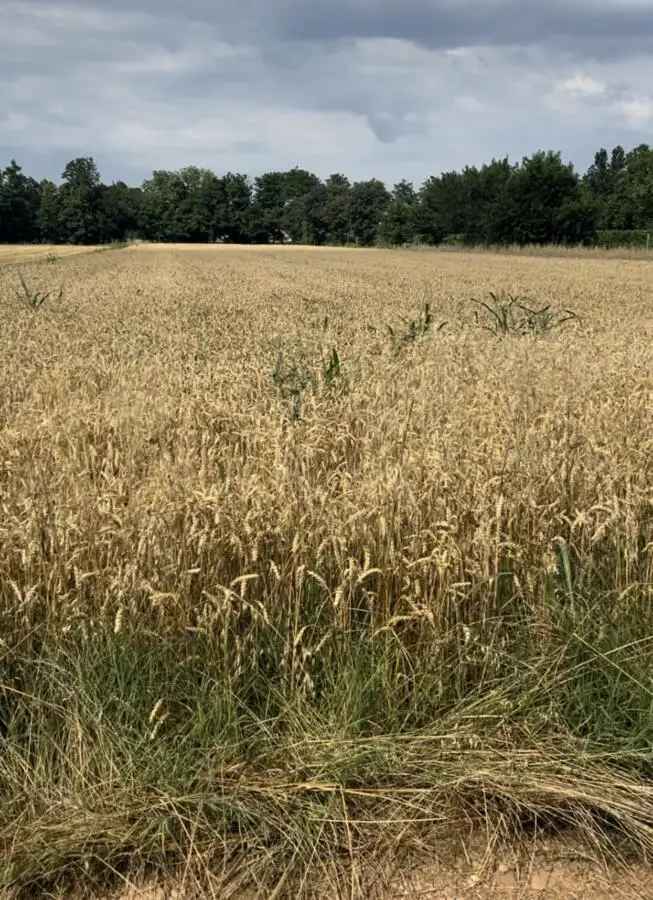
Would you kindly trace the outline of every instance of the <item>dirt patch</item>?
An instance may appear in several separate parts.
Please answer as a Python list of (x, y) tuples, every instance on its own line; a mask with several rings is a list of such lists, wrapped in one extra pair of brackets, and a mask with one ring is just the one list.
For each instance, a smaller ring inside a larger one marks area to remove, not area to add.
[[(653, 869), (641, 864), (619, 863), (588, 852), (572, 839), (538, 840), (530, 845), (493, 856), (477, 848), (462, 847), (438, 861), (408, 866), (389, 878), (369, 880), (356, 872), (349, 884), (336, 893), (327, 889), (319, 895), (327, 900), (443, 900), (575, 900), (653, 900)], [(130, 889), (106, 900), (183, 900), (205, 896), (228, 897), (232, 900), (256, 900), (269, 897), (271, 893), (234, 892), (225, 886), (205, 894), (192, 885), (172, 884)], [(275, 900), (294, 898), (293, 892), (281, 889), (275, 896)]]
[(644, 866), (621, 866), (590, 857), (569, 846), (557, 843), (540, 844), (529, 852), (513, 853), (501, 862), (494, 860), (488, 865), (482, 861), (464, 860), (453, 866), (425, 866), (408, 873), (402, 873), (387, 894), (387, 900), (418, 898), (425, 900), (489, 900), (494, 897), (509, 900), (628, 900), (642, 900), (653, 898), (652, 871)]

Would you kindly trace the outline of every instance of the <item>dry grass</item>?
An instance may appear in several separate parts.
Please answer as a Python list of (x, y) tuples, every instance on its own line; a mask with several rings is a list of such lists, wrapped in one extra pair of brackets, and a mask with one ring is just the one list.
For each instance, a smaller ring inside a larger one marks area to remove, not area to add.
[(502, 244), (504, 245), (481, 245), (474, 248), (452, 245), (440, 245), (436, 247), (421, 246), (414, 248), (423, 252), (431, 250), (440, 253), (454, 253), (458, 252), (467, 254), (471, 252), (492, 255), (506, 255), (528, 257), (535, 256), (544, 258), (614, 260), (626, 260), (653, 261), (653, 250), (642, 247), (611, 247), (571, 245), (532, 245)]
[[(650, 783), (653, 542), (652, 268), (640, 261), (274, 248), (138, 247), (125, 254), (93, 254), (65, 261), (65, 296), (33, 312), (16, 302), (14, 272), (0, 276), (0, 506), (0, 736), (4, 881), (22, 886), (168, 864), (250, 881), (264, 895), (311, 894), (315, 873), (341, 886), (345, 896), (366, 895), (355, 861), (362, 852), (371, 860), (480, 820), (503, 840), (521, 828), (573, 822), (595, 843), (617, 830), (644, 856), (653, 849), (653, 788)], [(580, 315), (541, 339), (493, 336), (476, 325), (473, 298), (501, 289)], [(404, 343), (393, 340), (428, 302), (438, 330)], [(52, 287), (50, 267), (26, 265), (23, 277), (37, 290)]]

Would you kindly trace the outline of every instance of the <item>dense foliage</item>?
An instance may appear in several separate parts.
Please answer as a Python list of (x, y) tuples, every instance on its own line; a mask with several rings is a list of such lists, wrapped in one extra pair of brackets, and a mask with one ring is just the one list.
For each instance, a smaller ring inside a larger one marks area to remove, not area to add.
[(427, 178), (419, 190), (403, 179), (390, 193), (378, 178), (352, 183), (342, 174), (332, 174), (324, 183), (318, 176), (300, 168), (265, 173), (252, 180), (245, 175), (230, 173), (219, 176), (208, 170), (192, 166), (176, 171), (157, 171), (137, 189), (120, 182), (104, 185), (92, 158), (77, 158), (66, 165), (60, 185), (27, 177), (14, 159), (0, 174), (0, 243), (32, 242), (94, 244), (141, 237), (150, 241), (256, 243), (289, 242), (308, 244), (360, 245), (422, 243), (541, 244), (648, 244), (647, 232), (653, 228), (653, 148), (641, 145), (626, 153), (622, 147), (599, 151), (585, 176), (581, 176), (555, 152), (542, 150), (514, 165), (507, 158)]

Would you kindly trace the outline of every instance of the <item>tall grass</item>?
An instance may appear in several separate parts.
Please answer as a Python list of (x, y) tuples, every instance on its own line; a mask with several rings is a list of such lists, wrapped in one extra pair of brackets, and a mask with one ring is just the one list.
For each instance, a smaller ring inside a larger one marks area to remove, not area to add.
[[(269, 251), (151, 252), (141, 247), (128, 255), (98, 254), (67, 262), (66, 295), (34, 316), (15, 301), (13, 282), (0, 282), (2, 377), (9, 388), (0, 399), (0, 835), (2, 884), (26, 895), (171, 870), (222, 897), (246, 885), (264, 895), (370, 895), (370, 877), (393, 859), (477, 822), (507, 839), (525, 829), (573, 826), (603, 845), (624, 837), (643, 856), (653, 849), (652, 692), (653, 406), (645, 274), (589, 269), (583, 263), (486, 257), (476, 270), (464, 257), (439, 258), (437, 272), (428, 256)], [(582, 319), (540, 337), (492, 334), (474, 327), (472, 298), (500, 285), (540, 306), (573, 307)], [(398, 353), (385, 327), (401, 328), (422, 307), (447, 329), (425, 328)], [(300, 415), (294, 410), (290, 361), (313, 376), (302, 382)], [(25, 280), (42, 292), (47, 271), (34, 269)]]

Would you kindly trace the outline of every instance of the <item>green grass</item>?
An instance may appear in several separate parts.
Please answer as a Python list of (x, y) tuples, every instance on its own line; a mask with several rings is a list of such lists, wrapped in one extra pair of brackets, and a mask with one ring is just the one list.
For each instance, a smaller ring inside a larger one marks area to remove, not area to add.
[[(164, 873), (190, 867), (205, 880), (245, 859), (249, 880), (266, 896), (282, 881), (291, 896), (310, 893), (317, 883), (345, 879), (354, 854), (373, 865), (403, 842), (436, 839), (475, 819), (508, 838), (523, 829), (577, 827), (593, 840), (626, 836), (641, 852), (653, 851), (653, 690), (653, 625), (649, 599), (644, 592), (620, 598), (568, 596), (560, 578), (550, 591), (546, 626), (508, 598), (501, 614), (460, 629), (452, 619), (449, 629), (401, 629), (374, 635), (361, 623), (340, 635), (314, 665), (288, 665), (287, 622), (280, 618), (266, 624), (241, 616), (228, 636), (200, 632), (163, 636), (143, 627), (90, 634), (72, 629), (65, 638), (36, 631), (3, 652), (0, 682), (2, 883), (23, 895), (43, 896), (43, 891), (115, 882), (118, 873)], [(248, 646), (248, 631), (255, 632), (255, 651), (238, 655), (236, 645)], [(313, 641), (323, 635), (317, 622)]]

